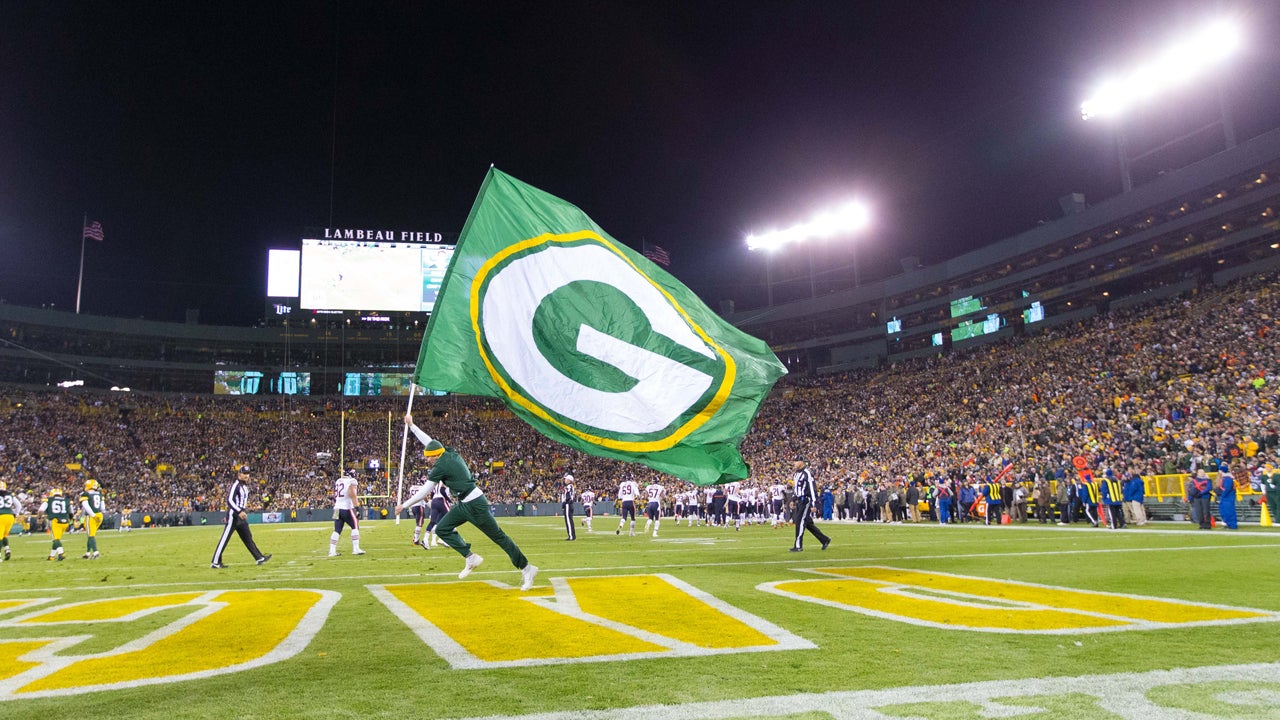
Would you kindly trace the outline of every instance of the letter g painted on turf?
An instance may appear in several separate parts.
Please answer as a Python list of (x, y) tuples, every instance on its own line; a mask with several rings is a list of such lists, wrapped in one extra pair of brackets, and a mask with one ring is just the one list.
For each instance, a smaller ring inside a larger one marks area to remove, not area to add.
[(534, 317), (540, 305), (556, 290), (576, 281), (594, 281), (611, 286), (635, 303), (651, 325), (652, 330), (682, 347), (713, 360), (717, 355), (692, 329), (670, 299), (634, 267), (613, 251), (594, 243), (568, 246), (553, 245), (516, 259), (497, 270), (488, 283), (482, 300), (481, 317), (482, 332), (497, 364), (536, 402), (544, 407), (574, 421), (607, 433), (643, 434), (657, 432), (669, 426), (698, 402), (716, 378), (685, 364), (607, 334), (584, 324), (577, 329), (576, 350), (614, 367), (638, 382), (627, 392), (605, 392), (564, 374), (535, 349)]

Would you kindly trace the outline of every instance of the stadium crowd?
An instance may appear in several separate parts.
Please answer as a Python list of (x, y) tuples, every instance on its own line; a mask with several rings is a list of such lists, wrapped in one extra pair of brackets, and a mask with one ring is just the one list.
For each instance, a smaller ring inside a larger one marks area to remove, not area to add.
[[(741, 449), (761, 487), (789, 478), (792, 457), (808, 457), (836, 512), (860, 502), (863, 516), (914, 483), (922, 494), (943, 477), (957, 488), (982, 481), (1010, 464), (1007, 479), (1025, 483), (1071, 476), (1073, 458), (1082, 457), (1099, 472), (1167, 474), (1215, 468), (1219, 460), (1240, 461), (1236, 474), (1259, 467), (1280, 450), (1280, 419), (1277, 415), (1279, 337), (1270, 327), (1280, 309), (1279, 278), (1272, 274), (1246, 278), (1224, 288), (1204, 286), (1186, 295), (992, 343), (870, 370), (823, 376), (787, 376), (765, 403)], [(37, 499), (53, 485), (78, 487), (90, 476), (102, 485), (112, 512), (128, 509), (170, 513), (223, 509), (232, 467), (248, 463), (259, 486), (253, 500), (268, 511), (329, 507), (340, 456), (357, 469), (376, 459), (385, 467), (398, 461), (405, 399), (148, 395), (3, 386), (0, 390), (0, 476), (12, 490)], [(646, 482), (657, 475), (646, 468), (589, 456), (546, 440), (491, 399), (453, 396), (416, 401), (418, 424), (463, 454), (493, 502), (555, 502), (564, 472), (575, 475), (579, 487), (611, 500), (621, 478)], [(366, 475), (360, 492), (395, 499), (396, 474)], [(406, 485), (424, 468), (409, 456)], [(394, 505), (373, 497), (371, 505)]]

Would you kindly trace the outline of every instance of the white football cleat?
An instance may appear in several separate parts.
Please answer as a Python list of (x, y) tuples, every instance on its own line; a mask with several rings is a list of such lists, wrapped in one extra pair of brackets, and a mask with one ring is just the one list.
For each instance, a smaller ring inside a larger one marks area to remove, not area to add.
[(364, 550), (358, 549), (357, 549), (352, 551), (351, 555), (362, 555), (366, 554)]
[(465, 558), (465, 565), (463, 570), (459, 573), (458, 578), (463, 579), (469, 575), (476, 568), (480, 566), (483, 561), (483, 558), (477, 554), (473, 553)]
[(521, 570), (522, 582), (520, 588), (522, 591), (526, 591), (530, 589), (538, 572), (538, 567), (530, 564)]

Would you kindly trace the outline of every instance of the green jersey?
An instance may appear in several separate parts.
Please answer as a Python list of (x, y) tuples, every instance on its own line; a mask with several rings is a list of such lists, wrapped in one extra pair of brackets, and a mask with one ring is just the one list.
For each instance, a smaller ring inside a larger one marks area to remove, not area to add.
[(88, 504), (90, 514), (97, 515), (103, 514), (105, 507), (102, 495), (98, 490), (89, 490), (82, 493), (79, 499), (82, 505)]
[(65, 496), (59, 495), (54, 495), (46, 499), (41, 509), (46, 513), (49, 520), (65, 523), (70, 523), (70, 502)]
[(428, 475), (428, 480), (432, 482), (443, 483), (450, 491), (459, 503), (477, 487), (467, 466), (458, 453), (452, 449), (446, 448), (444, 452), (435, 463)]
[(0, 491), (0, 515), (16, 515), (20, 513), (20, 504), (16, 497), (7, 491)]

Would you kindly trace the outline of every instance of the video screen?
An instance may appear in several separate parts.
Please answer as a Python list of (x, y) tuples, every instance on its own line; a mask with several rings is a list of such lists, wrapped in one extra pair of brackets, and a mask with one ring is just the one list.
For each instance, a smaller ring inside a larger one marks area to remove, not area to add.
[(294, 298), (299, 296), (299, 283), (300, 251), (285, 249), (268, 249), (267, 296), (277, 298)]
[(1023, 315), (1024, 323), (1028, 324), (1041, 321), (1045, 318), (1044, 308), (1038, 300), (1032, 303), (1029, 309), (1023, 311)]
[(214, 371), (214, 395), (310, 395), (310, 373), (290, 372), (264, 372), (252, 370)]
[(964, 321), (951, 331), (952, 342), (956, 342), (996, 332), (1003, 326), (1004, 322), (998, 313), (989, 314), (986, 319), (980, 322), (976, 321)]
[(302, 243), (300, 279), (300, 305), (306, 309), (430, 312), (433, 308), (454, 250), (451, 245), (340, 240), (303, 239)]
[(981, 299), (970, 296), (951, 301), (950, 306), (950, 316), (953, 318), (969, 314), (984, 309)]
[[(413, 377), (411, 373), (362, 373), (350, 372), (345, 374), (343, 386), (343, 394), (347, 396), (408, 396), (413, 382)], [(419, 396), (428, 394), (436, 396), (446, 395), (447, 391), (440, 391), (428, 390), (419, 386), (416, 391)]]

